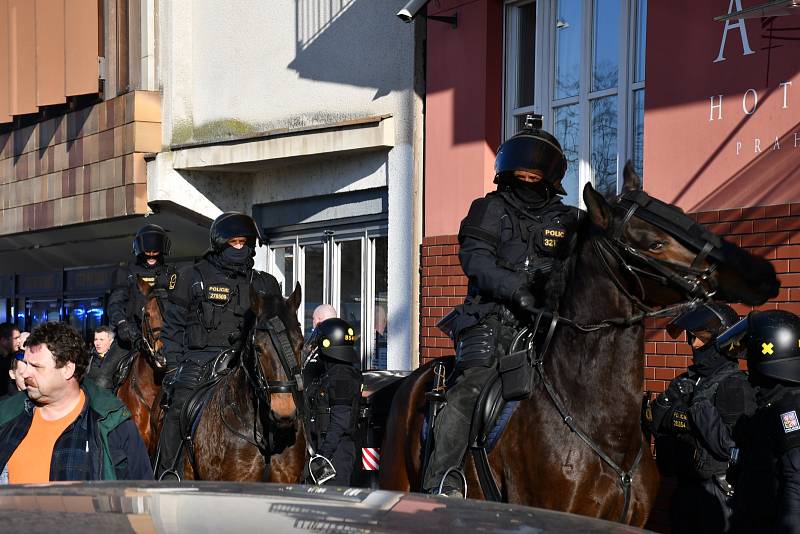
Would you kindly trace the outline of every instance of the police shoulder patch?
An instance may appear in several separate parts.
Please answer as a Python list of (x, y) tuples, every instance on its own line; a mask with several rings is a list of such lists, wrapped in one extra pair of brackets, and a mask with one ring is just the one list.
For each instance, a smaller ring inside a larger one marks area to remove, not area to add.
[(788, 412), (782, 413), (780, 415), (781, 422), (783, 427), (784, 433), (788, 433), (800, 430), (800, 422), (796, 411), (794, 410)]

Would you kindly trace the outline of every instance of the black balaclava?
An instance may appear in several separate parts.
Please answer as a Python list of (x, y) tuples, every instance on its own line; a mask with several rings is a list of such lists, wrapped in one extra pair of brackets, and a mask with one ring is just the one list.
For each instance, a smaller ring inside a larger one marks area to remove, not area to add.
[(245, 245), (239, 249), (229, 246), (224, 249), (222, 253), (223, 258), (228, 262), (235, 264), (244, 264), (251, 256), (253, 252), (251, 247)]
[(539, 207), (543, 206), (549, 202), (553, 195), (548, 186), (544, 182), (534, 183), (526, 182), (516, 179), (512, 179), (509, 184), (511, 193), (521, 202), (526, 206), (531, 207)]
[(714, 343), (710, 342), (699, 348), (692, 348), (693, 354), (693, 361), (692, 370), (703, 376), (708, 376), (714, 373), (721, 366), (727, 362), (731, 361), (718, 351)]

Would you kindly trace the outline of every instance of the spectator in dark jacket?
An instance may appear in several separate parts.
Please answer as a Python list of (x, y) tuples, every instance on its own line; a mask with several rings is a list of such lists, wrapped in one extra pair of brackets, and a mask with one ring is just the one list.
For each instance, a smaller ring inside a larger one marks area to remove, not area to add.
[(18, 394), (0, 402), (0, 464), (2, 468), (2, 483), (36, 483), (72, 480), (152, 479), (152, 470), (145, 446), (125, 406), (116, 397), (89, 381), (81, 383), (90, 360), (82, 339), (75, 329), (65, 323), (44, 323), (32, 332), (17, 370), (25, 378), (26, 394)]
[(21, 334), (17, 326), (11, 323), (2, 323), (0, 326), (0, 396), (16, 393), (16, 389), (7, 377), (15, 354), (21, 348)]
[(113, 391), (119, 386), (124, 378), (118, 372), (122, 361), (126, 359), (129, 353), (117, 344), (114, 331), (109, 326), (100, 326), (95, 330), (93, 346), (87, 377), (103, 388)]

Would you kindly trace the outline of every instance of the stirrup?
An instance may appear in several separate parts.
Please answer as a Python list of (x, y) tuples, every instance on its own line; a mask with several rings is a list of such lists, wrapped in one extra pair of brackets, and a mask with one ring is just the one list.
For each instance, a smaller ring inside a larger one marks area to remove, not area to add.
[(159, 482), (165, 480), (166, 475), (171, 475), (175, 477), (177, 482), (182, 482), (182, 480), (177, 470), (173, 469), (169, 469), (162, 472), (158, 479)]
[(442, 477), (437, 491), (437, 495), (446, 495), (444, 491), (444, 485), (445, 481), (450, 474), (453, 473), (457, 474), (460, 478), (462, 482), (463, 486), (463, 499), (467, 499), (467, 481), (464, 473), (462, 469), (454, 466), (447, 469)]

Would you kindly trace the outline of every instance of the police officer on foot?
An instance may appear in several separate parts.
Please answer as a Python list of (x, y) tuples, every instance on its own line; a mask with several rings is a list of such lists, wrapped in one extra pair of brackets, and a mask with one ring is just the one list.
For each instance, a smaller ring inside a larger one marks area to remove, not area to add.
[(126, 349), (138, 349), (143, 339), (141, 334), (142, 312), (145, 302), (137, 284), (140, 279), (158, 289), (172, 289), (176, 282), (176, 272), (173, 266), (165, 264), (165, 257), (169, 254), (171, 242), (164, 229), (160, 225), (148, 224), (138, 230), (133, 241), (133, 260), (117, 269), (114, 275), (113, 289), (108, 302), (108, 310), (110, 322), (116, 329), (116, 336), (121, 346)]
[[(422, 485), (427, 492), (461, 496), (462, 484), (451, 468), (460, 469), (466, 451), (471, 420), (478, 394), (496, 372), (497, 358), (506, 354), (515, 333), (541, 308), (556, 308), (564, 286), (562, 263), (568, 257), (579, 218), (578, 209), (562, 204), (561, 196), (567, 194), (561, 184), (567, 168), (567, 161), (559, 142), (542, 128), (541, 116), (528, 116), (524, 129), (501, 145), (495, 161), (495, 180), (498, 190), (474, 201), (460, 227), (459, 238), (461, 267), (469, 278), (468, 294), (463, 305), (458, 306), (441, 327), (455, 340), (456, 356), (455, 384), (446, 392), (447, 403), (437, 418), (434, 434), (434, 448)], [(524, 397), (525, 392), (508, 393), (504, 388), (504, 398)]]
[(180, 411), (199, 387), (205, 366), (222, 352), (234, 346), (240, 337), (244, 314), (250, 308), (250, 287), (265, 295), (282, 295), (275, 277), (253, 268), (256, 245), (264, 242), (259, 229), (251, 217), (242, 213), (228, 212), (217, 217), (210, 229), (210, 248), (196, 264), (179, 271), (176, 287), (170, 293), (164, 312), (164, 325), (161, 333), (167, 365), (167, 377), (164, 382), (166, 412), (160, 437), (156, 474), (159, 479), (168, 469), (174, 477), (182, 473), (182, 438), (180, 424)]
[(735, 427), (756, 410), (755, 392), (738, 365), (736, 352), (720, 351), (714, 342), (717, 336), (738, 321), (739, 317), (730, 306), (709, 301), (677, 317), (666, 327), (673, 339), (685, 330), (693, 356), (693, 363), (686, 372), (675, 378), (668, 387), (651, 405), (651, 418), (645, 422), (656, 436), (657, 460), (663, 474), (677, 476), (678, 485), (673, 495), (671, 509), (671, 528), (674, 533), (698, 533), (707, 534), (727, 532), (731, 513), (729, 502), (734, 490), (727, 474), (730, 461), (738, 452), (733, 436)]
[(312, 444), (316, 453), (309, 461), (309, 473), (313, 482), (320, 485), (326, 482), (332, 485), (349, 486), (356, 457), (356, 449), (353, 437), (357, 421), (363, 381), (358, 355), (354, 349), (355, 335), (353, 327), (341, 318), (330, 318), (318, 324), (313, 342), (316, 349), (311, 351), (311, 356), (304, 369), (304, 379), (309, 385), (307, 391)]
[(741, 448), (731, 524), (731, 533), (800, 533), (800, 317), (783, 309), (752, 313), (718, 338), (718, 344), (724, 348), (738, 345), (745, 348), (750, 381), (756, 387), (757, 411), (748, 421), (738, 441)]

